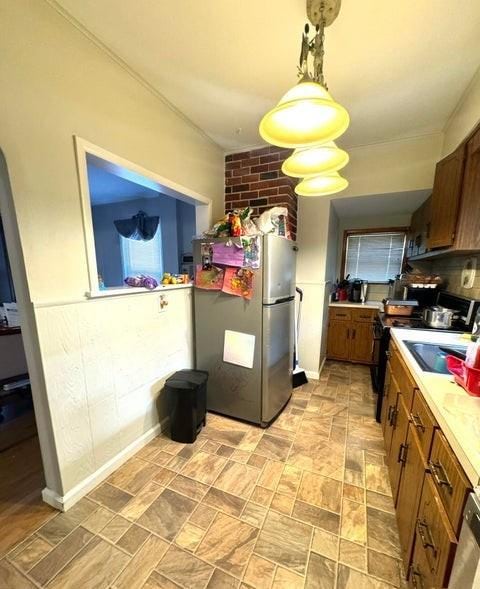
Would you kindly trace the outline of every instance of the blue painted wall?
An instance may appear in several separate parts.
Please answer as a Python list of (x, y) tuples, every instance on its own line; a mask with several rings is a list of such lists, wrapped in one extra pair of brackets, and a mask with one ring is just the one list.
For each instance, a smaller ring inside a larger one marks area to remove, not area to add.
[(104, 281), (106, 287), (122, 286), (124, 278), (122, 268), (120, 238), (113, 222), (118, 219), (130, 218), (141, 210), (150, 215), (159, 215), (161, 224), (164, 268), (165, 272), (178, 273), (179, 265), (179, 257), (187, 240), (190, 241), (195, 232), (195, 207), (172, 198), (160, 194), (154, 198), (141, 198), (116, 203), (93, 206), (92, 211), (96, 253), (98, 270)]

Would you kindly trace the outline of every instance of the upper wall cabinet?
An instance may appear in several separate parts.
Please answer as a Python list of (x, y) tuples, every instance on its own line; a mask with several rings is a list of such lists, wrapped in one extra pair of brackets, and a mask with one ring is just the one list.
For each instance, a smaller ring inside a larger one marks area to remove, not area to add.
[(415, 255), (424, 254), (427, 250), (427, 242), (430, 236), (429, 233), (431, 225), (431, 209), (432, 195), (412, 214), (410, 231), (408, 235), (408, 245), (407, 256), (411, 257)]
[[(480, 127), (451, 154), (436, 164), (433, 192), (429, 200), (413, 214), (409, 245), (407, 254), (410, 259), (424, 259), (456, 253), (480, 252)], [(427, 244), (425, 250), (422, 246), (422, 242)], [(421, 236), (427, 236), (424, 241)]]
[(431, 249), (453, 246), (455, 237), (458, 213), (461, 196), (463, 175), (465, 159), (465, 145), (463, 144), (451, 154), (437, 163), (432, 196), (430, 227), (429, 235), (426, 246)]
[(466, 150), (466, 162), (464, 174), (462, 194), (462, 199), (457, 229), (457, 237), (455, 241), (455, 247), (461, 250), (480, 250), (480, 127), (467, 143)]

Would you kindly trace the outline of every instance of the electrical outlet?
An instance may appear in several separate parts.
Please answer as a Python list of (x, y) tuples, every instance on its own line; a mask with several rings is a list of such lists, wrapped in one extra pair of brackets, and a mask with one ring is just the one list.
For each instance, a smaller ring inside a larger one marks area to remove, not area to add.
[(169, 302), (168, 301), (167, 296), (162, 294), (159, 298), (159, 313), (162, 313), (167, 311), (168, 306)]

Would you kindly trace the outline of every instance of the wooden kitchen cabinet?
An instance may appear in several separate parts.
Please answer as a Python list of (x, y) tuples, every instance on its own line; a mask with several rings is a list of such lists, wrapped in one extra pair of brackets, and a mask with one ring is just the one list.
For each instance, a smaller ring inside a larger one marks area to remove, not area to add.
[(386, 455), (389, 456), (392, 440), (393, 432), (395, 428), (397, 407), (399, 392), (398, 384), (390, 368), (389, 373), (388, 388), (384, 388), (384, 400), (381, 408), (384, 410), (383, 417), (384, 421), (382, 423)]
[[(391, 362), (387, 361), (384, 384), (383, 394), (383, 398), (381, 414), (380, 420), (384, 439), (386, 435), (386, 429), (388, 425), (389, 420), (392, 409), (391, 404), (391, 395), (392, 379), (391, 372), (390, 363)], [(396, 398), (395, 400), (395, 406), (396, 404)]]
[(430, 236), (431, 218), (431, 208), (432, 196), (430, 196), (412, 215), (410, 230), (407, 239), (407, 256), (409, 257), (422, 254), (427, 251), (427, 243)]
[[(457, 543), (457, 539), (434, 483), (430, 474), (426, 474), (425, 476), (416, 525), (415, 546), (409, 578), (411, 586), (427, 589), (447, 587)], [(418, 565), (419, 562), (425, 578), (423, 585), (415, 583), (413, 572)]]
[(465, 145), (463, 144), (452, 153), (437, 163), (435, 173), (431, 207), (431, 225), (427, 244), (429, 249), (448, 247), (454, 243), (459, 208), (462, 190), (462, 186), (465, 158)]
[(327, 343), (327, 355), (329, 359), (348, 360), (350, 353), (349, 347), (350, 339), (350, 322), (339, 320), (331, 320), (329, 323)]
[(472, 136), (467, 143), (466, 148), (466, 158), (462, 191), (462, 198), (457, 228), (457, 234), (455, 242), (455, 248), (461, 250), (480, 250), (480, 211), (479, 207), (480, 199), (480, 127)]
[(425, 589), (439, 589), (447, 586), (457, 545), (465, 502), (471, 487), (465, 473), (417, 385), (395, 342), (391, 340), (384, 396), (384, 405), (381, 418), (386, 450), (386, 459), (395, 507), (402, 557), (410, 587)]
[(415, 536), (415, 528), (420, 499), (423, 486), (424, 478), (427, 467), (425, 459), (423, 455), (421, 443), (418, 438), (415, 426), (411, 422), (408, 427), (406, 442), (405, 459), (400, 477), (396, 510), (398, 528), (401, 547), (401, 553), (406, 571), (409, 565)]
[(448, 443), (445, 437), (440, 430), (436, 430), (434, 437), (429, 460), (429, 468), (432, 474), (432, 478), (437, 488), (438, 494), (442, 501), (450, 521), (455, 532), (459, 533), (462, 520), (462, 516), (467, 496), (471, 489), (469, 482)]
[(406, 442), (409, 420), (409, 413), (403, 395), (400, 393), (397, 400), (397, 406), (392, 420), (393, 426), (392, 437), (388, 456), (387, 457), (387, 463), (394, 503), (396, 504), (402, 469), (406, 460), (407, 449)]
[(372, 324), (357, 322), (353, 322), (351, 330), (350, 351), (350, 360), (354, 362), (365, 363), (371, 363), (373, 356), (373, 329)]
[(373, 361), (373, 321), (375, 316), (378, 311), (375, 309), (361, 309), (351, 308), (331, 307), (329, 314), (329, 322), (327, 342), (327, 357), (331, 359), (349, 361), (358, 363), (371, 364)]

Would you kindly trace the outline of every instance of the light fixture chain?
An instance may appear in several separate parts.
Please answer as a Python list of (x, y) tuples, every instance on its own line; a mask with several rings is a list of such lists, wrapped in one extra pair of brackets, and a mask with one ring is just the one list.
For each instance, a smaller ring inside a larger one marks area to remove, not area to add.
[(327, 89), (324, 77), (323, 69), (324, 55), (325, 27), (325, 16), (324, 14), (325, 4), (322, 0), (320, 7), (321, 16), (319, 24), (316, 27), (316, 34), (312, 42), (311, 50), (314, 57), (314, 80), (319, 83)]

